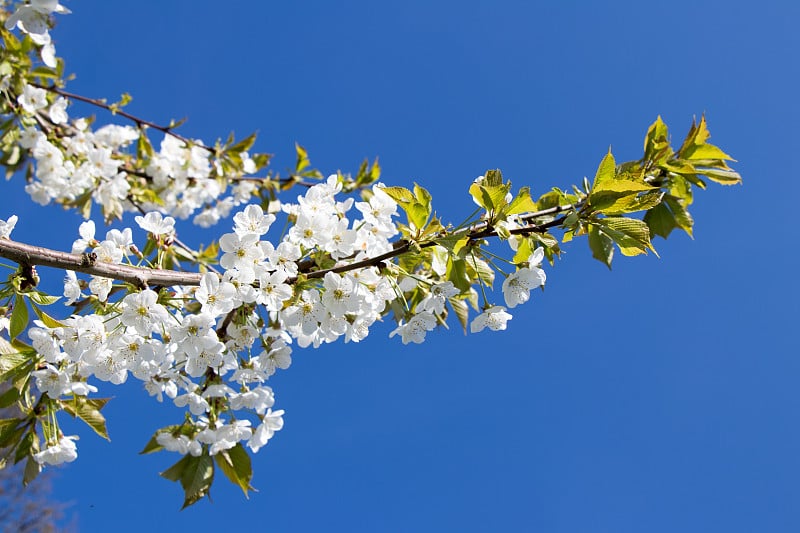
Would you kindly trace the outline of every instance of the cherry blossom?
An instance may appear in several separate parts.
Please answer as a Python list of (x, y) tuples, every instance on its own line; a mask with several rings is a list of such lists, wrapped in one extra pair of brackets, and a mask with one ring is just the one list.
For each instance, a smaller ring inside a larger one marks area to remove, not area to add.
[(494, 331), (505, 330), (507, 322), (512, 319), (512, 315), (506, 312), (504, 306), (494, 306), (487, 309), (473, 320), (470, 325), (470, 331), (473, 333), (478, 333), (487, 327)]

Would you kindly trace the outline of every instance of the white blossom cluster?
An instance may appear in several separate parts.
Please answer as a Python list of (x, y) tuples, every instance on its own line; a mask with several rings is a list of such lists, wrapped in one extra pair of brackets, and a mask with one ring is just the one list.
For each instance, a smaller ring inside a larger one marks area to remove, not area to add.
[(16, 27), (30, 36), (34, 43), (41, 47), (40, 53), (43, 63), (54, 69), (57, 64), (54, 46), (49, 31), (49, 18), (51, 14), (67, 14), (71, 12), (65, 7), (59, 4), (59, 0), (30, 0), (30, 2), (19, 4), (16, 10), (6, 21), (6, 29), (10, 30)]
[[(85, 281), (69, 270), (64, 283), (65, 302), (90, 311), (60, 321), (39, 319), (27, 330), (32, 346), (43, 360), (32, 374), (37, 390), (55, 400), (98, 393), (97, 381), (120, 385), (133, 376), (161, 403), (166, 398), (190, 414), (178, 429), (166, 429), (155, 436), (158, 445), (184, 455), (217, 454), (243, 443), (255, 453), (283, 426), (283, 410), (273, 410), (275, 399), (272, 388), (264, 383), (278, 370), (291, 366), (292, 344), (315, 347), (341, 339), (359, 343), (382, 317), (394, 311), (398, 324), (389, 337), (399, 335), (403, 343), (423, 343), (428, 332), (447, 321), (448, 305), (465, 298), (477, 301), (476, 289), (460, 290), (447, 275), (454, 255), (442, 246), (426, 247), (425, 259), (407, 272), (398, 261), (372, 261), (395, 250), (392, 240), (401, 232), (394, 221), (399, 205), (377, 184), (362, 200), (340, 199), (342, 176), (333, 175), (290, 203), (271, 202), (267, 213), (258, 205), (248, 205), (233, 216), (234, 230), (219, 237), (221, 274), (204, 273), (198, 287), (131, 291), (109, 278), (96, 275)], [(35, 174), (25, 188), (34, 201), (43, 205), (55, 201), (78, 207), (88, 196), (102, 207), (106, 219), (121, 217), (124, 211), (145, 211), (135, 220), (155, 248), (169, 247), (175, 234), (175, 216), (207, 228), (251, 200), (256, 184), (250, 181), (225, 181), (221, 165), (201, 141), (188, 142), (166, 133), (159, 150), (142, 155), (144, 166), (129, 168), (132, 147), (144, 132), (130, 126), (108, 125), (93, 130), (90, 119), (69, 119), (66, 98), (27, 83), (16, 100), (22, 124), (18, 143), (35, 160)], [(544, 284), (543, 251), (539, 247), (501, 284), (505, 306), (489, 304), (484, 293), (483, 311), (471, 321), (469, 331), (504, 330), (511, 315), (505, 310), (530, 300), (530, 291)], [(71, 252), (90, 255), (94, 263), (139, 265), (144, 256), (133, 243), (132, 229), (110, 229), (101, 240), (92, 221), (82, 223)], [(21, 5), (5, 24), (27, 33), (40, 47), (44, 64), (55, 67), (54, 51), (47, 28), (50, 14), (69, 12), (55, 0), (32, 0)], [(68, 463), (77, 457), (76, 436), (54, 435), (33, 459), (42, 464)], [(288, 229), (278, 241), (265, 238), (277, 215), (288, 218)], [(18, 217), (0, 220), (0, 238), (9, 238)], [(242, 174), (256, 171), (256, 165), (246, 152), (239, 153)], [(150, 194), (131, 201), (133, 185), (143, 185)], [(470, 260), (476, 268), (493, 269), (474, 253)], [(0, 317), (0, 332), (10, 329), (8, 317)], [(516, 250), (519, 238), (507, 241)]]
[[(143, 179), (125, 172), (125, 152), (140, 135), (140, 130), (129, 126), (105, 125), (93, 132), (87, 119), (80, 118), (70, 121), (66, 109), (68, 101), (61, 96), (49, 103), (46, 89), (26, 85), (17, 100), (21, 108), (32, 117), (44, 113), (52, 124), (69, 124), (70, 134), (54, 139), (45, 134), (38, 125), (29, 125), (20, 134), (19, 145), (30, 154), (35, 162), (34, 180), (25, 188), (35, 202), (45, 206), (52, 201), (72, 203), (89, 193), (95, 203), (101, 206), (106, 218), (120, 217), (124, 211), (156, 210), (185, 220), (196, 213), (193, 221), (202, 227), (209, 227), (228, 215), (232, 208), (248, 201), (257, 184), (248, 180), (237, 181), (230, 190), (212, 175), (213, 161), (200, 140), (191, 145), (170, 135), (165, 135), (158, 151), (150, 158), (146, 170), (147, 179), (152, 182), (149, 186), (158, 196), (159, 202), (144, 200), (135, 205), (130, 201), (131, 179)], [(243, 172), (255, 172), (255, 163), (243, 152)]]
[[(251, 204), (234, 216), (234, 229), (219, 239), (223, 274), (205, 273), (198, 288), (131, 292), (115, 302), (109, 299), (114, 281), (95, 275), (86, 283), (69, 271), (63, 287), (67, 305), (89, 297), (98, 303), (98, 312), (63, 319), (60, 327), (49, 327), (37, 320), (28, 332), (33, 347), (44, 359), (44, 364), (33, 373), (38, 390), (54, 398), (98, 392), (88, 378), (120, 385), (131, 376), (142, 381), (147, 391), (161, 402), (165, 396), (194, 415), (189, 431), (159, 433), (157, 442), (167, 449), (183, 453), (200, 454), (205, 444), (212, 455), (243, 442), (254, 452), (261, 448), (283, 424), (283, 410), (273, 411), (274, 391), (264, 384), (272, 374), (291, 365), (291, 344), (316, 347), (340, 339), (357, 342), (367, 337), (371, 326), (389, 311), (391, 302), (403, 302), (407, 310), (391, 336), (399, 334), (404, 343), (420, 343), (437, 324), (445, 321), (447, 303), (460, 292), (436, 265), (411, 273), (400, 273), (396, 264), (360, 267), (340, 273), (329, 270), (320, 278), (304, 279), (299, 266), (314, 257), (325, 256), (344, 268), (394, 249), (389, 239), (399, 232), (393, 220), (398, 205), (376, 184), (368, 201), (336, 200), (342, 184), (336, 174), (309, 189), (295, 203), (282, 206), (293, 223), (277, 246), (265, 238), (276, 217)], [(112, 229), (99, 241), (93, 221), (82, 223), (72, 253), (93, 252), (96, 261), (119, 264), (132, 262), (132, 229)], [(506, 277), (502, 289), (507, 307), (527, 302), (531, 290), (545, 283), (541, 249), (535, 250), (525, 267)], [(470, 331), (503, 330), (511, 316), (504, 307), (488, 305), (471, 323)], [(139, 226), (154, 240), (174, 234), (175, 219), (153, 212), (135, 218)], [(51, 463), (75, 457), (74, 441), (56, 443), (65, 453), (48, 452), (39, 459)], [(17, 218), (0, 221), (0, 237), (9, 237)], [(412, 308), (407, 304), (415, 291), (422, 296)]]
[[(158, 151), (146, 160), (145, 175), (132, 175), (125, 168), (126, 151), (142, 134), (139, 129), (128, 126), (106, 125), (92, 131), (90, 119), (82, 118), (70, 119), (67, 110), (70, 101), (61, 95), (49, 100), (49, 90), (26, 83), (17, 99), (26, 127), (21, 131), (19, 145), (28, 152), (35, 162), (35, 179), (25, 187), (34, 201), (42, 205), (55, 201), (68, 204), (89, 194), (93, 202), (101, 206), (106, 219), (119, 218), (124, 211), (156, 210), (185, 220), (194, 215), (193, 222), (202, 227), (209, 227), (229, 215), (231, 209), (248, 201), (257, 186), (252, 180), (241, 180), (229, 188), (227, 182), (215, 178), (226, 174), (201, 140), (193, 140), (191, 145), (173, 135), (165, 134)], [(52, 68), (56, 67), (55, 52), (48, 29), (49, 17), (53, 12), (63, 14), (71, 12), (54, 0), (33, 0), (19, 5), (6, 22), (7, 29), (16, 27), (40, 46), (43, 62)], [(158, 201), (143, 199), (136, 206), (130, 201), (131, 180), (150, 180), (148, 187), (158, 195)], [(254, 173), (258, 169), (246, 151), (239, 154), (241, 162), (239, 175)], [(58, 135), (51, 131), (53, 126), (61, 126)], [(0, 83), (5, 88), (9, 82), (6, 76)]]

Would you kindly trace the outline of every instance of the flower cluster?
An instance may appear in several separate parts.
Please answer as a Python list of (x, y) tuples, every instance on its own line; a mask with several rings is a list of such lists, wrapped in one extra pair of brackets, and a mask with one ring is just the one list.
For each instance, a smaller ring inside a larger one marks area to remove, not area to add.
[(28, 34), (35, 43), (40, 46), (41, 59), (45, 65), (55, 68), (56, 64), (55, 49), (49, 31), (49, 18), (52, 13), (65, 14), (71, 13), (68, 9), (61, 5), (58, 0), (30, 0), (30, 3), (20, 4), (12, 15), (6, 21), (5, 27), (10, 30), (15, 27)]
[[(101, 207), (107, 219), (120, 217), (124, 211), (157, 210), (184, 220), (199, 211), (193, 222), (203, 227), (209, 227), (228, 215), (232, 208), (247, 201), (256, 187), (252, 181), (239, 181), (225, 197), (226, 188), (213, 174), (209, 153), (198, 140), (191, 146), (169, 135), (165, 135), (160, 148), (148, 161), (144, 178), (131, 171), (126, 164), (126, 152), (142, 133), (131, 126), (107, 125), (93, 131), (86, 119), (80, 118), (70, 121), (66, 110), (67, 100), (60, 96), (51, 103), (45, 89), (26, 85), (18, 99), (21, 109), (35, 117), (46, 117), (51, 124), (69, 124), (69, 135), (58, 136), (48, 135), (35, 125), (29, 125), (21, 132), (19, 145), (31, 155), (36, 163), (34, 178), (25, 188), (35, 202), (45, 206), (52, 201), (72, 205), (87, 194)], [(144, 180), (157, 192), (158, 201), (144, 198), (136, 202), (132, 200), (133, 187)], [(246, 171), (255, 171), (254, 163), (245, 153), (243, 167)]]
[[(339, 340), (358, 342), (366, 338), (376, 323), (391, 314), (397, 326), (389, 335), (405, 343), (423, 343), (430, 332), (456, 314), (465, 331), (504, 330), (511, 315), (505, 310), (529, 301), (530, 291), (545, 284), (542, 247), (509, 232), (524, 225), (514, 216), (496, 217), (501, 210), (485, 202), (511, 202), (510, 182), (501, 196), (494, 191), (475, 201), (487, 211), (458, 229), (444, 226), (432, 213), (429, 192), (416, 185), (413, 192), (376, 183), (378, 174), (353, 179), (340, 175), (303, 174), (305, 154), (298, 149), (298, 166), (288, 185), (305, 176), (320, 178), (292, 203), (275, 198), (275, 184), (237, 178), (256, 172), (267, 160), (247, 155), (253, 138), (208, 146), (201, 141), (185, 139), (166, 127), (158, 151), (151, 144), (143, 121), (135, 120), (136, 127), (116, 125), (94, 126), (93, 119), (71, 118), (67, 109), (76, 97), (31, 76), (14, 80), (6, 75), (1, 81), (3, 102), (17, 130), (7, 137), (35, 163), (24, 190), (41, 205), (57, 202), (88, 214), (91, 202), (101, 206), (106, 222), (135, 211), (137, 228), (147, 234), (145, 246), (135, 246), (133, 228), (109, 229), (102, 238), (92, 220), (81, 223), (71, 251), (82, 258), (81, 266), (103, 266), (85, 279), (69, 269), (64, 280), (63, 299), (75, 312), (59, 321), (40, 310), (54, 300), (19, 275), (0, 287), (0, 327), (32, 363), (29, 377), (39, 394), (37, 417), (47, 445), (31, 447), (30, 459), (41, 466), (72, 462), (77, 456), (76, 437), (62, 435), (55, 414), (62, 409), (83, 418), (102, 436), (105, 430), (99, 410), (106, 401), (95, 397), (101, 384), (119, 385), (138, 379), (150, 396), (184, 410), (184, 422), (158, 430), (145, 451), (164, 449), (190, 457), (215, 456), (229, 462), (246, 447), (257, 453), (283, 426), (284, 410), (277, 409), (269, 378), (292, 363), (292, 346), (316, 347)], [(5, 24), (30, 35), (46, 66), (56, 67), (48, 26), (50, 14), (69, 12), (55, 0), (33, 0), (20, 6)], [(107, 274), (114, 267), (173, 268), (186, 259), (206, 270), (195, 285), (162, 286), (146, 282), (125, 284)], [(231, 232), (220, 235), (204, 255), (186, 248), (177, 238), (176, 218), (208, 227), (229, 216), (237, 207)], [(480, 235), (491, 229), (503, 230), (515, 255), (509, 275), (495, 265), (496, 255), (482, 252)], [(505, 307), (491, 303), (486, 293), (497, 271), (505, 275), (502, 291)], [(0, 239), (8, 239), (18, 220), (15, 215), (0, 223)], [(267, 237), (279, 217), (286, 227), (280, 238)], [(494, 178), (476, 180), (475, 187), (498, 187)], [(82, 99), (116, 112), (122, 105)], [(28, 328), (27, 305), (31, 305), (38, 319)], [(400, 207), (405, 211), (409, 224), (397, 223)], [(353, 189), (361, 189), (361, 199), (344, 196)], [(469, 306), (479, 313), (469, 322)], [(26, 328), (30, 346), (21, 342)]]
[[(67, 305), (94, 302), (94, 313), (72, 316), (56, 324), (37, 320), (27, 333), (42, 362), (33, 374), (38, 391), (53, 399), (97, 393), (89, 378), (118, 385), (132, 377), (143, 382), (146, 390), (161, 402), (165, 397), (192, 414), (183, 425), (157, 433), (156, 442), (165, 449), (193, 455), (220, 453), (242, 442), (255, 453), (282, 427), (282, 410), (272, 411), (275, 400), (272, 389), (264, 383), (278, 370), (291, 365), (292, 344), (315, 347), (340, 339), (357, 342), (367, 337), (373, 324), (388, 312), (399, 312), (399, 325), (389, 336), (399, 335), (404, 343), (421, 343), (435, 326), (446, 321), (449, 305), (476, 294), (473, 288), (465, 293), (444, 277), (455, 258), (439, 246), (428, 248), (429, 259), (410, 272), (391, 260), (377, 263), (372, 259), (395, 249), (390, 239), (398, 234), (396, 202), (377, 184), (364, 201), (340, 200), (341, 180), (336, 174), (310, 188), (293, 203), (282, 204), (291, 226), (277, 245), (265, 238), (277, 217), (253, 203), (234, 215), (234, 230), (219, 237), (221, 274), (206, 272), (197, 288), (143, 289), (112, 300), (115, 281), (98, 275), (85, 282), (69, 271), (63, 287)], [(71, 251), (94, 254), (95, 261), (117, 264), (139, 262), (143, 256), (133, 244), (131, 228), (109, 230), (103, 240), (98, 239), (93, 221), (82, 223)], [(506, 305), (511, 308), (529, 299), (530, 290), (545, 283), (541, 250), (536, 250), (522, 268), (507, 277), (502, 288)], [(175, 220), (153, 211), (135, 219), (156, 246), (170, 247), (164, 236), (173, 236)], [(510, 317), (503, 307), (487, 305), (472, 322), (471, 331), (504, 329)], [(74, 442), (61, 440), (51, 443), (59, 449), (40, 459), (50, 464), (73, 458)], [(2, 235), (7, 237), (17, 220), (13, 217), (0, 224)]]

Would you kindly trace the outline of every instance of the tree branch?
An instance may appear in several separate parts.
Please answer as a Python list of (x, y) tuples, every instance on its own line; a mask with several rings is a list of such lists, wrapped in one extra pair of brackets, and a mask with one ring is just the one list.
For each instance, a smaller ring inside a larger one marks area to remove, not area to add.
[[(146, 268), (112, 263), (97, 262), (93, 253), (73, 254), (0, 238), (0, 256), (22, 265), (38, 265), (85, 273), (126, 282), (142, 288), (149, 286), (199, 286), (202, 274), (198, 273)], [(405, 238), (393, 243), (393, 250), (376, 256), (352, 263), (340, 265), (331, 268), (307, 272), (314, 265), (301, 263), (299, 271), (304, 272), (307, 279), (323, 278), (328, 272), (339, 273), (380, 265), (383, 261), (402, 255), (411, 249), (413, 243)], [(497, 236), (497, 232), (484, 222), (455, 232), (449, 235), (463, 234), (470, 239), (478, 239)], [(539, 225), (533, 224), (512, 230), (511, 234), (541, 233), (552, 227), (556, 227), (564, 223), (565, 217), (561, 217)], [(527, 220), (575, 209), (577, 205), (565, 205), (527, 214), (522, 217)], [(438, 245), (435, 239), (418, 244), (421, 249)], [(291, 278), (286, 282), (295, 283), (298, 278)]]
[(18, 242), (7, 239), (0, 239), (0, 257), (6, 258), (23, 265), (38, 265), (74, 271), (113, 279), (130, 283), (140, 287), (146, 287), (150, 285), (169, 286), (175, 285), (198, 286), (202, 275), (198, 273), (151, 269), (111, 263), (97, 262), (92, 254), (73, 254)]
[(155, 129), (173, 137), (183, 142), (188, 146), (198, 146), (211, 153), (215, 153), (214, 148), (200, 144), (174, 132), (172, 127), (159, 125), (126, 112), (116, 107), (112, 107), (103, 100), (99, 99), (94, 99), (66, 91), (56, 86), (50, 85), (42, 85), (34, 83), (30, 83), (32, 86), (46, 90), (67, 98), (87, 103), (106, 110), (115, 115), (119, 115), (132, 121), (139, 127), (144, 126)]

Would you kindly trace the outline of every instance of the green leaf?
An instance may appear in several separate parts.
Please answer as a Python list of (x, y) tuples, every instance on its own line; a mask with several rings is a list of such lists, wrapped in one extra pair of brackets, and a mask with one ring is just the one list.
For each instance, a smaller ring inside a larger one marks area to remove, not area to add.
[(659, 115), (656, 120), (649, 128), (645, 140), (644, 147), (645, 159), (652, 160), (657, 160), (670, 156), (672, 151), (669, 143), (668, 128)]
[(34, 429), (30, 428), (25, 434), (17, 446), (14, 456), (14, 464), (18, 463), (27, 457), (31, 456), (35, 453), (38, 453), (39, 444), (38, 437)]
[(161, 476), (172, 481), (180, 481), (185, 493), (185, 498), (182, 510), (195, 503), (207, 494), (213, 481), (214, 464), (212, 458), (207, 455), (196, 456), (186, 455), (171, 467), (165, 471), (160, 473)]
[(485, 285), (490, 288), (492, 288), (495, 277), (495, 272), (487, 262), (473, 255), (466, 260), (467, 262), (468, 272), (472, 271), (476, 277), (480, 278)]
[(20, 391), (15, 387), (11, 387), (0, 395), (0, 408), (6, 408), (12, 405), (19, 399), (20, 395)]
[(506, 199), (510, 190), (511, 185), (508, 183), (504, 185), (490, 186), (481, 186), (488, 192), (493, 210), (499, 211), (509, 204)]
[(491, 199), (487, 192), (478, 184), (478, 183), (474, 183), (470, 186), (469, 191), (470, 195), (472, 196), (476, 203), (488, 211), (492, 209)]
[(207, 455), (201, 455), (197, 457), (192, 457), (193, 460), (189, 461), (182, 474), (180, 481), (185, 493), (185, 500), (182, 509), (188, 507), (207, 495), (210, 488), (213, 482), (214, 468), (214, 464), (212, 458)]
[(31, 75), (38, 77), (52, 79), (57, 79), (58, 75), (54, 70), (48, 67), (43, 66), (39, 66), (31, 70)]
[(596, 173), (592, 187), (592, 194), (596, 191), (607, 189), (607, 184), (614, 182), (616, 175), (616, 163), (610, 149), (601, 162)]
[(14, 301), (13, 310), (10, 319), (9, 334), (12, 339), (16, 337), (26, 329), (29, 320), (27, 307), (24, 296), (17, 295)]
[(661, 203), (647, 212), (643, 218), (643, 220), (648, 226), (652, 235), (657, 235), (666, 239), (669, 235), (677, 226), (674, 215), (665, 203)]
[(446, 279), (454, 284), (461, 292), (469, 291), (471, 284), (467, 275), (466, 264), (466, 260), (451, 256), (448, 262), (448, 268), (446, 274)]
[(232, 146), (228, 149), (230, 152), (239, 153), (247, 151), (252, 147), (256, 139), (257, 133), (253, 133)]
[(492, 169), (494, 170), (488, 170), (484, 175), (484, 179), (482, 183), (490, 187), (503, 185), (503, 179), (502, 172), (498, 169)]
[(110, 441), (106, 425), (106, 421), (100, 411), (110, 400), (110, 398), (100, 398), (90, 399), (78, 396), (74, 400), (63, 403), (63, 409), (72, 416), (79, 418), (92, 428), (98, 435)]
[(39, 291), (35, 291), (28, 294), (28, 295), (32, 302), (41, 305), (45, 306), (50, 305), (56, 302), (62, 297), (49, 295), (45, 293)]
[(538, 242), (542, 244), (548, 248), (557, 248), (559, 241), (556, 237), (549, 233), (542, 233), (534, 232), (530, 234), (530, 238), (534, 241)]
[(471, 241), (469, 237), (466, 236), (459, 239), (453, 248), (453, 252), (456, 256), (463, 257), (466, 253), (469, 248), (468, 246)]
[(535, 202), (532, 199), (530, 193), (530, 187), (524, 186), (519, 191), (516, 196), (509, 205), (506, 213), (510, 215), (531, 212), (536, 211), (537, 207)]
[(639, 194), (643, 192), (648, 192), (657, 189), (643, 182), (639, 182), (628, 180), (616, 180), (609, 182), (603, 182), (598, 186), (593, 188), (589, 196), (588, 201), (594, 211), (609, 214), (615, 214), (618, 212), (632, 212), (624, 210), (636, 204)]
[(697, 146), (693, 146), (689, 148), (682, 154), (685, 159), (694, 160), (733, 160), (733, 158), (731, 157), (716, 146), (712, 144), (707, 143)]
[(429, 206), (426, 206), (418, 202), (414, 202), (404, 207), (408, 218), (409, 222), (414, 225), (416, 229), (420, 229), (424, 228), (430, 215), (430, 211)]
[(242, 489), (246, 497), (248, 497), (248, 491), (253, 489), (250, 483), (253, 474), (250, 456), (241, 444), (239, 443), (230, 449), (218, 453), (215, 457), (216, 462), (226, 477), (233, 483)]
[(427, 207), (430, 207), (432, 199), (432, 197), (428, 191), (424, 188), (415, 183), (414, 186), (414, 196), (417, 202)]
[(43, 324), (49, 328), (56, 328), (65, 327), (65, 324), (55, 319), (39, 308), (35, 303), (31, 302), (34, 311)]
[(390, 187), (384, 187), (380, 189), (401, 206), (407, 205), (413, 203), (415, 199), (414, 194), (409, 190), (403, 187), (395, 186)]
[(613, 240), (605, 234), (594, 224), (589, 224), (588, 233), (588, 242), (594, 258), (604, 263), (610, 270), (614, 252)]
[(381, 173), (381, 168), (379, 164), (378, 158), (376, 157), (371, 167), (367, 178), (359, 182), (359, 184), (369, 184), (374, 182), (380, 179)]
[(18, 418), (10, 418), (8, 419), (0, 419), (0, 448), (7, 447), (7, 443), (11, 440), (11, 436), (25, 420)]
[(154, 154), (154, 150), (145, 130), (142, 128), (140, 128), (139, 135), (137, 142), (137, 157), (140, 159), (147, 159), (151, 158)]
[(496, 211), (501, 209), (507, 205), (506, 200), (506, 196), (510, 189), (510, 184), (489, 186), (478, 183), (473, 183), (470, 187), (469, 191), (477, 203), (482, 207), (488, 211)]
[(467, 303), (464, 299), (458, 298), (452, 298), (448, 300), (455, 314), (465, 333), (467, 332), (468, 321), (469, 315), (469, 311)]
[(621, 253), (626, 256), (633, 256), (642, 254), (646, 254), (648, 250), (655, 251), (650, 241), (649, 229), (646, 223), (640, 220), (622, 217), (607, 217), (593, 221), (600, 231), (613, 240), (619, 248)]
[(42, 470), (42, 466), (31, 457), (27, 460), (23, 475), (23, 486), (26, 486), (36, 478)]
[(637, 194), (625, 196), (616, 199), (609, 205), (604, 208), (597, 210), (604, 214), (609, 215), (620, 215), (638, 212), (647, 210), (661, 203), (664, 193), (659, 190), (655, 190), (644, 194)]
[(159, 475), (171, 481), (179, 481), (181, 478), (186, 467), (193, 457), (193, 456), (187, 454), (165, 471), (161, 472)]
[(741, 175), (733, 170), (719, 169), (698, 169), (696, 173), (707, 177), (711, 180), (724, 185), (729, 185), (740, 184), (742, 181)]
[(677, 227), (683, 230), (691, 237), (694, 223), (693, 219), (688, 211), (684, 206), (682, 202), (677, 199), (670, 196), (665, 196), (664, 203), (668, 206), (674, 217), (675, 223)]
[[(16, 354), (19, 350), (16, 349), (11, 343), (1, 336), (0, 337), (0, 355)], [(0, 362), (2, 359), (0, 357)]]
[(158, 431), (152, 436), (142, 451), (139, 452), (139, 454), (147, 454), (156, 452), (164, 449), (162, 445), (158, 443), (156, 439), (157, 435), (162, 432)]
[(310, 165), (310, 161), (308, 157), (306, 149), (301, 146), (300, 144), (296, 143), (296, 155), (297, 153), (295, 171), (298, 175), (306, 168)]
[(704, 115), (698, 124), (693, 123), (687, 136), (679, 151), (679, 156), (684, 159), (693, 160), (716, 160), (722, 162), (726, 160), (733, 160), (730, 156), (714, 145), (706, 142), (710, 137), (710, 135)]
[(5, 448), (12, 448), (12, 449), (18, 445), (26, 430), (25, 420), (16, 418), (12, 419), (8, 419), (0, 420), (0, 449)]
[(0, 357), (0, 383), (8, 380), (12, 380), (18, 374), (26, 372), (32, 369), (27, 367), (33, 367), (33, 362), (28, 355), (14, 351), (11, 353), (3, 353)]
[(593, 187), (590, 195), (590, 199), (596, 198), (604, 193), (621, 196), (639, 193), (648, 191), (652, 191), (655, 187), (651, 186), (644, 182), (640, 182), (631, 180), (615, 180), (611, 181), (602, 181)]

